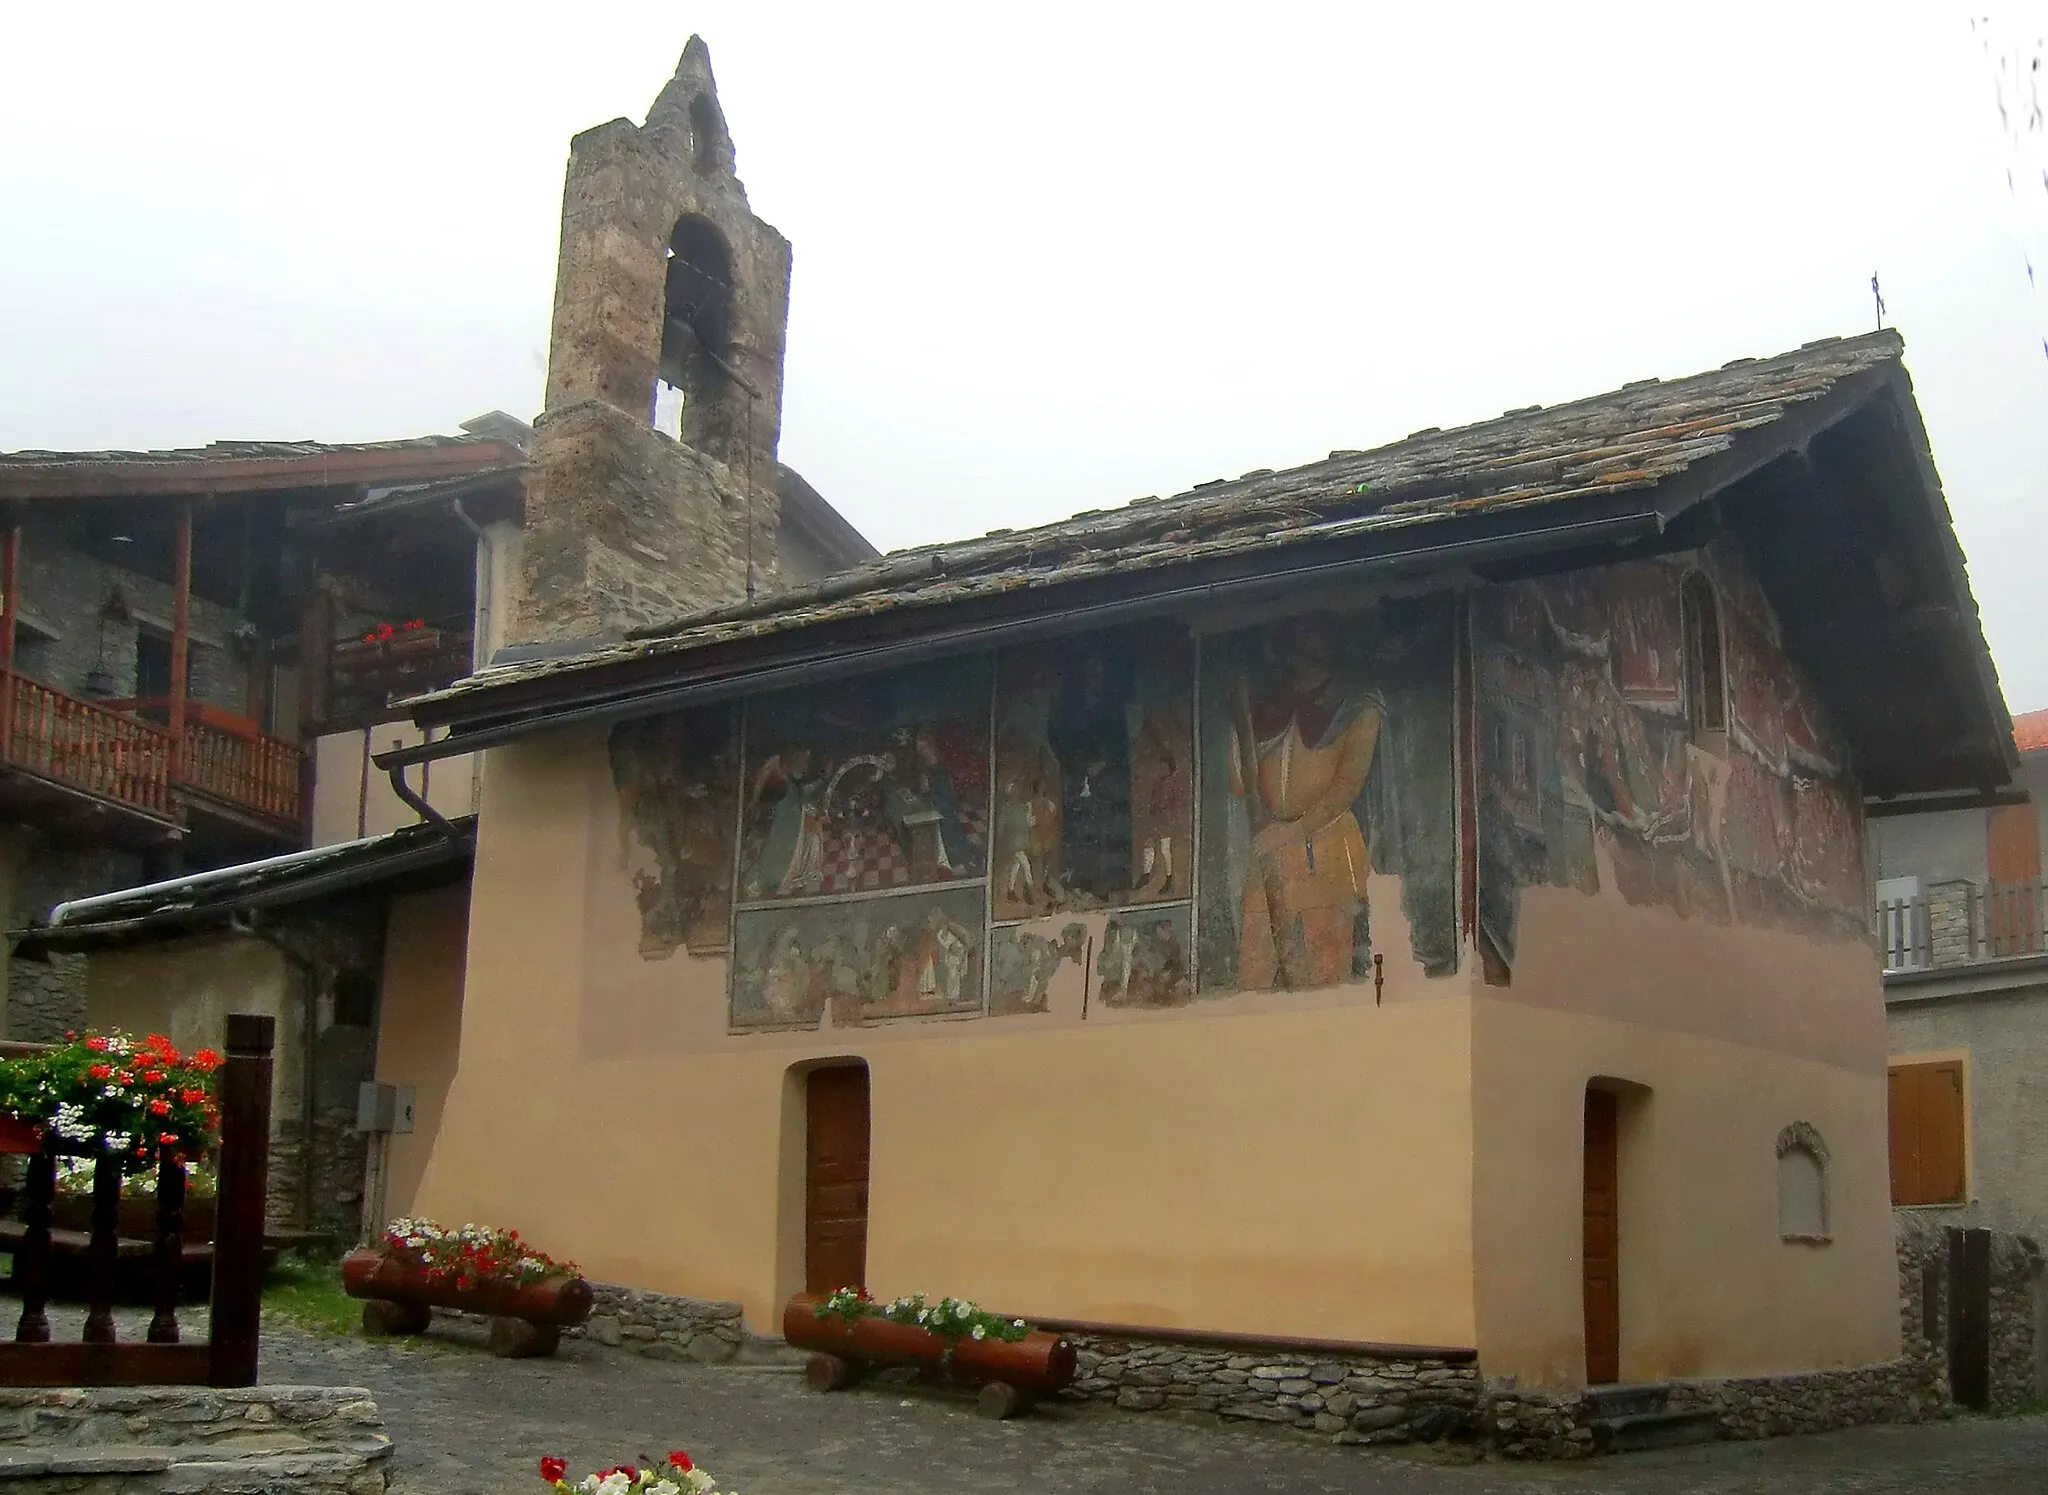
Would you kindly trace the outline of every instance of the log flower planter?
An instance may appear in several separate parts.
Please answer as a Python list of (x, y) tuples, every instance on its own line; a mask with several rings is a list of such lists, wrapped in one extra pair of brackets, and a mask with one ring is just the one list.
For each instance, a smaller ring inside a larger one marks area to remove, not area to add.
[[(1036, 1400), (1069, 1385), (1076, 1372), (1076, 1351), (1061, 1334), (1026, 1329), (1014, 1337), (939, 1332), (883, 1315), (893, 1307), (860, 1301), (861, 1307), (849, 1312), (845, 1293), (827, 1297), (809, 1293), (792, 1296), (785, 1308), (783, 1330), (787, 1344), (814, 1352), (806, 1371), (810, 1386), (822, 1392), (848, 1385), (862, 1369), (872, 1366), (913, 1366), (950, 1380), (981, 1385), (977, 1406), (984, 1415), (1005, 1419), (1028, 1409)], [(897, 1301), (914, 1305), (913, 1312), (923, 1307), (921, 1299)]]
[[(592, 1311), (593, 1297), (589, 1283), (573, 1269), (517, 1246), (516, 1237), (464, 1228), (476, 1237), (511, 1244), (509, 1259), (486, 1252), (480, 1265), (469, 1270), (436, 1266), (405, 1241), (417, 1238), (423, 1222), (398, 1222), (379, 1245), (352, 1251), (342, 1262), (343, 1286), (350, 1296), (364, 1299), (363, 1328), (373, 1334), (422, 1334), (430, 1327), (433, 1307), (475, 1313), (490, 1319), (490, 1348), (495, 1355), (519, 1358), (553, 1355), (559, 1344), (560, 1330), (582, 1324)], [(462, 1241), (464, 1233), (448, 1232), (434, 1240)]]

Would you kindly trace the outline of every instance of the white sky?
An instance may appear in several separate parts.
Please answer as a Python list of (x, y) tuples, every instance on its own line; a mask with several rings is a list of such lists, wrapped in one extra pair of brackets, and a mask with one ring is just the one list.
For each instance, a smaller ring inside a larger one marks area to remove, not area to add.
[[(1959, 5), (1727, 0), (1705, 5), (1073, 5), (586, 1), (572, 5), (103, 3), (4, 7), (0, 31), (0, 449), (170, 446), (226, 438), (378, 439), (441, 430), (495, 406), (529, 418), (539, 409), (566, 140), (589, 124), (644, 113), (693, 29), (707, 38), (752, 204), (796, 246), (782, 455), (883, 548), (1028, 522), (1616, 387), (1870, 328), (1873, 269), (1899, 328), (2012, 706), (2048, 706), (2048, 582), (2041, 518), (2048, 495), (2048, 287), (2029, 293), (2021, 247), (2048, 217), (2048, 196), (2010, 195), (1990, 69)], [(2037, 1), (1993, 9), (2009, 42), (2048, 30)]]

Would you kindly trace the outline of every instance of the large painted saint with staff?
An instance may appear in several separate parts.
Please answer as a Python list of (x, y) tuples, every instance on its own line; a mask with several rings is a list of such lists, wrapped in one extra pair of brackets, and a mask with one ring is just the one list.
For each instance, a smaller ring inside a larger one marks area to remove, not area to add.
[(1398, 874), (1415, 957), (1431, 973), (1447, 972), (1455, 962), (1450, 757), (1450, 635), (1448, 606), (1437, 604), (1344, 614), (1311, 614), (1204, 641), (1204, 826), (1200, 979), (1203, 992), (1318, 989), (1370, 977), (1373, 952), (1370, 874)]

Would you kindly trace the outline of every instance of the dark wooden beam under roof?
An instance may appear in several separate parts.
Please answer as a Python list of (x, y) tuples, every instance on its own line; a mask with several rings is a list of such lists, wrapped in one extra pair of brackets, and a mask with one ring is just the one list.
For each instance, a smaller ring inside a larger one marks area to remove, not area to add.
[(309, 450), (287, 450), (278, 454), (209, 455), (211, 448), (187, 452), (79, 454), (17, 454), (0, 458), (0, 501), (196, 495), (301, 488), (343, 487), (421, 481), (519, 465), (524, 457), (510, 442), (448, 438), (429, 442), (325, 446)]

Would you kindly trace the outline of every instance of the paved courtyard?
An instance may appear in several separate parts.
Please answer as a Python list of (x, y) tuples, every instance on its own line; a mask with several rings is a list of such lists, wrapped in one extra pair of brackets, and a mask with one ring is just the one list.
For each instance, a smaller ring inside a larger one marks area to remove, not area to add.
[(572, 1343), (553, 1361), (500, 1361), (437, 1331), (426, 1346), (321, 1338), (270, 1326), (261, 1369), (265, 1381), (363, 1385), (373, 1391), (397, 1444), (397, 1495), (478, 1495), (520, 1490), (543, 1453), (561, 1454), (579, 1472), (684, 1446), (741, 1495), (938, 1495), (942, 1492), (1077, 1492), (1081, 1495), (1255, 1495), (1259, 1492), (1400, 1492), (1411, 1495), (1511, 1495), (1515, 1492), (1722, 1495), (1866, 1495), (1938, 1491), (1945, 1495), (2041, 1495), (2048, 1490), (2048, 1417), (1965, 1419), (1927, 1427), (1867, 1429), (1764, 1443), (1731, 1443), (1562, 1465), (1522, 1465), (1342, 1448), (1283, 1431), (1233, 1428), (1208, 1419), (1056, 1410), (1001, 1424), (979, 1418), (968, 1402), (942, 1394), (871, 1387), (825, 1396), (810, 1393), (791, 1371), (765, 1368), (700, 1368), (615, 1356)]

